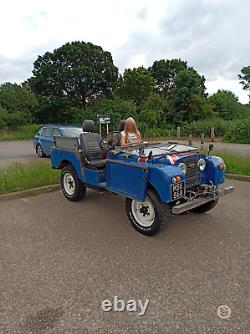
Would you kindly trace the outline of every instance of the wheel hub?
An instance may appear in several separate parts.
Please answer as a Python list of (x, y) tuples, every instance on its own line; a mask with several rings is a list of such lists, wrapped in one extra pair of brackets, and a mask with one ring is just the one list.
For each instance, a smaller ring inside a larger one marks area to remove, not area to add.
[(142, 206), (139, 210), (139, 212), (143, 214), (144, 218), (146, 215), (150, 215), (148, 208), (149, 210), (149, 206), (143, 205)]
[(145, 201), (141, 201), (133, 200), (131, 206), (133, 215), (138, 224), (139, 224), (144, 227), (149, 227), (154, 223), (155, 219), (155, 210), (153, 205), (149, 199), (147, 198), (146, 197)]
[(75, 182), (73, 177), (70, 173), (66, 173), (64, 176), (63, 180), (64, 188), (68, 195), (72, 196), (74, 194), (75, 190)]

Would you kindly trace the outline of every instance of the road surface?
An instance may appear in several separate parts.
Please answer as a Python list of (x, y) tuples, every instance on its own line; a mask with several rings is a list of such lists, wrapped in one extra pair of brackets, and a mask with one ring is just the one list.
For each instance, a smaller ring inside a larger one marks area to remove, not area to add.
[[(72, 203), (65, 200), (60, 192), (47, 194), (0, 203), (0, 329), (0, 333), (9, 334), (47, 333), (52, 334), (84, 334), (125, 333), (188, 334), (193, 333), (248, 334), (250, 330), (250, 192), (249, 183), (237, 181), (227, 181), (227, 185), (232, 184), (237, 188), (234, 193), (223, 198), (217, 207), (209, 213), (201, 215), (195, 214), (174, 216), (166, 230), (154, 237), (146, 237), (136, 232), (127, 221), (123, 198), (109, 193), (99, 194), (88, 189), (85, 199), (78, 203)], [(124, 300), (150, 300), (145, 316), (140, 316), (135, 312), (102, 312), (100, 303), (106, 299), (113, 300), (114, 295)], [(232, 311), (228, 320), (218, 317), (217, 308), (222, 305), (228, 305)]]
[(37, 160), (37, 156), (36, 156), (32, 141), (4, 141), (0, 142), (0, 168), (14, 163), (27, 163), (34, 160)]

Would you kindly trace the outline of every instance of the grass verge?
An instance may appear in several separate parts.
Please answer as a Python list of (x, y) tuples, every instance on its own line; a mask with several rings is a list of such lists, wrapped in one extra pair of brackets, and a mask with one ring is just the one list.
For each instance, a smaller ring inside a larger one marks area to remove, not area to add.
[(228, 173), (242, 175), (250, 176), (250, 157), (248, 156), (241, 156), (233, 154), (228, 152), (222, 151), (216, 151), (211, 153), (212, 155), (216, 155), (222, 157), (224, 160), (226, 164), (226, 172)]
[(25, 190), (42, 186), (57, 184), (60, 172), (59, 170), (53, 170), (50, 165), (50, 161), (40, 161), (27, 165), (23, 165), (17, 164), (1, 169), (0, 170), (0, 194), (3, 194), (16, 191)]
[(18, 128), (14, 130), (0, 130), (0, 141), (22, 140), (28, 140), (32, 139), (37, 132), (40, 128), (42, 126), (35, 124), (31, 124), (33, 125), (28, 125), (16, 127)]

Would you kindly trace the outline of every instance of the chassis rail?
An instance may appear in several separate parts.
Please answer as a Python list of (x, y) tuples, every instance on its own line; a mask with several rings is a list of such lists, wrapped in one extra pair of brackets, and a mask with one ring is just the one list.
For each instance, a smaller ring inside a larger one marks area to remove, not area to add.
[(202, 205), (215, 199), (231, 193), (234, 191), (234, 187), (232, 186), (231, 186), (221, 189), (217, 189), (219, 190), (215, 192), (210, 195), (206, 196), (207, 197), (202, 197), (190, 200), (184, 203), (176, 205), (172, 207), (172, 213), (175, 214), (180, 214), (184, 212), (188, 211)]

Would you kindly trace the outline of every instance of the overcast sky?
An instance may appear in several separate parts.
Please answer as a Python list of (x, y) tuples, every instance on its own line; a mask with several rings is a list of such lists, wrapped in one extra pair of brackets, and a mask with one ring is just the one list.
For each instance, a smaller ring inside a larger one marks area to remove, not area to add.
[(243, 103), (248, 102), (247, 93), (243, 91), (237, 77), (242, 67), (250, 65), (250, 46), (249, 39), (250, 17), (250, 0), (244, 0), (88, 0), (9, 0), (1, 2), (0, 17), (0, 83), (7, 81), (20, 82), (31, 76), (34, 61), (37, 57), (60, 46), (64, 43), (77, 40), (88, 41), (101, 46), (112, 53), (115, 65), (122, 71), (127, 67), (150, 66), (154, 60), (166, 58), (180, 58), (185, 60), (207, 79), (206, 85), (210, 94), (220, 89), (229, 89), (235, 92)]

